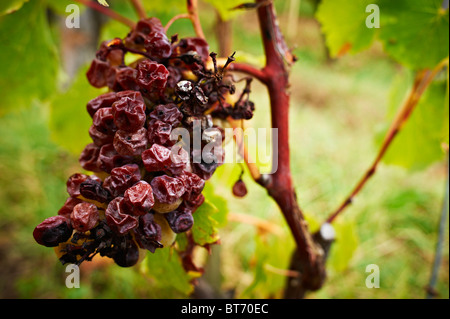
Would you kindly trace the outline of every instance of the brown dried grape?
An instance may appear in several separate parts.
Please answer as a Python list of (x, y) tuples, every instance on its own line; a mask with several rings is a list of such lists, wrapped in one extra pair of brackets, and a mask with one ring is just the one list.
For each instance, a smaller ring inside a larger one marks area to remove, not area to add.
[(172, 104), (163, 104), (156, 106), (154, 110), (149, 114), (150, 119), (152, 119), (159, 120), (172, 126), (173, 127), (177, 127), (180, 123), (183, 118), (183, 115), (176, 105), (171, 103)]
[(117, 69), (117, 70), (115, 74), (115, 80), (114, 87), (113, 89), (117, 91), (128, 90), (138, 91), (140, 89), (139, 86), (136, 81), (137, 74), (137, 70), (133, 68), (129, 67), (124, 67)]
[(126, 190), (124, 195), (124, 199), (123, 204), (130, 208), (131, 214), (138, 216), (144, 215), (150, 212), (155, 202), (152, 188), (149, 183), (144, 181), (140, 181), (134, 185)]
[(107, 79), (106, 75), (110, 67), (109, 63), (96, 58), (92, 61), (89, 69), (87, 72), (87, 78), (90, 84), (95, 87), (97, 88), (101, 88), (107, 86)]
[(76, 173), (72, 175), (71, 175), (67, 181), (66, 186), (68, 194), (72, 197), (77, 197), (81, 195), (80, 190), (80, 185), (90, 177), (86, 174)]
[(241, 179), (239, 179), (233, 186), (232, 191), (233, 195), (241, 198), (246, 196), (248, 192), (247, 189), (247, 188), (243, 180)]
[(130, 132), (119, 130), (115, 133), (113, 144), (115, 149), (120, 155), (131, 156), (138, 156), (142, 154), (142, 152), (146, 150), (148, 142), (147, 137), (147, 130), (143, 127), (135, 132), (130, 133)]
[(85, 202), (81, 202), (83, 203), (78, 204), (74, 207), (70, 217), (73, 228), (81, 232), (85, 232), (90, 230), (95, 227), (99, 219), (99, 212), (96, 206), (93, 204)]
[(144, 46), (145, 41), (148, 37), (151, 32), (164, 32), (164, 28), (161, 23), (159, 19), (154, 17), (143, 19), (137, 23), (135, 28), (129, 33), (125, 40), (125, 44), (133, 48), (142, 49)]
[(171, 204), (177, 202), (182, 196), (185, 192), (185, 188), (183, 182), (176, 178), (165, 175), (163, 175), (154, 178), (150, 183), (152, 187), (154, 196), (156, 200), (160, 203), (164, 203)]
[(99, 146), (97, 147), (102, 147), (103, 145), (112, 143), (114, 139), (114, 134), (107, 134), (100, 131), (93, 125), (91, 125), (88, 132), (95, 145)]
[(64, 204), (58, 212), (58, 214), (67, 218), (70, 218), (70, 214), (72, 213), (74, 207), (78, 204), (83, 202), (82, 200), (77, 198), (72, 197), (68, 197), (70, 198), (67, 198)]
[(153, 144), (150, 148), (142, 153), (142, 160), (146, 170), (149, 172), (153, 172), (162, 171), (167, 167), (171, 166), (171, 156), (170, 158), (171, 153), (170, 149), (167, 148), (158, 144)]
[(161, 226), (154, 221), (154, 214), (149, 213), (140, 217), (139, 222), (139, 227), (134, 230), (135, 237), (137, 242), (141, 248), (146, 249), (153, 253), (154, 253), (157, 248), (161, 248), (164, 246), (160, 242), (162, 238), (162, 231)]
[(138, 219), (135, 217), (124, 212), (122, 203), (124, 199), (123, 197), (116, 197), (109, 203), (107, 208), (105, 212), (106, 221), (108, 225), (116, 234), (123, 235), (130, 231), (138, 226)]
[(180, 146), (176, 145), (177, 146), (172, 147), (171, 152), (171, 157), (170, 155), (171, 160), (170, 165), (166, 167), (165, 171), (170, 173), (174, 175), (177, 175), (183, 173), (188, 165), (190, 160), (189, 155), (186, 150)]
[(111, 107), (100, 108), (94, 115), (93, 118), (93, 125), (98, 131), (108, 135), (114, 135), (114, 134), (117, 130), (117, 128), (114, 122), (114, 118), (113, 114), (112, 109)]
[(145, 123), (146, 117), (145, 111), (146, 109), (145, 103), (142, 101), (137, 99), (133, 99), (129, 97), (122, 97), (121, 99), (113, 103), (112, 108), (113, 113), (114, 117), (114, 122), (118, 129), (130, 132), (134, 132), (143, 127)]
[(102, 108), (111, 107), (113, 103), (117, 100), (117, 96), (115, 92), (111, 92), (100, 95), (89, 102), (88, 102), (87, 106), (87, 110), (91, 117), (93, 117), (96, 112), (100, 109)]
[(101, 170), (98, 165), (98, 159), (100, 152), (100, 147), (99, 147), (93, 143), (86, 145), (79, 158), (79, 162), (82, 168), (88, 171), (96, 172), (100, 172)]
[(153, 119), (153, 120), (149, 121), (148, 126), (148, 140), (150, 144), (157, 144), (164, 145), (168, 142), (173, 142), (170, 140), (170, 136), (172, 131), (172, 126), (169, 124), (162, 122), (163, 121)]
[(200, 38), (184, 38), (179, 41), (180, 42), (176, 45), (175, 52), (178, 55), (182, 55), (187, 54), (191, 52), (193, 52), (199, 55), (204, 62), (208, 60), (210, 54), (209, 50), (209, 46), (208, 44), (204, 39)]
[(204, 203), (205, 199), (204, 195), (203, 194), (199, 194), (197, 197), (193, 198), (192, 197), (188, 200), (186, 200), (184, 201), (184, 205), (190, 209), (193, 212)]
[(146, 90), (146, 92), (158, 92), (162, 91), (165, 87), (168, 79), (169, 73), (165, 66), (156, 62), (147, 59), (147, 60), (142, 61), (138, 64), (137, 69), (138, 73), (137, 78), (137, 82), (142, 89)]
[(150, 55), (156, 59), (166, 59), (170, 57), (172, 53), (172, 47), (170, 41), (164, 32), (155, 31), (150, 33), (145, 41), (144, 45), (145, 49)]
[(115, 149), (113, 144), (108, 144), (101, 147), (99, 155), (99, 165), (98, 163), (99, 168), (108, 173), (110, 173), (112, 169), (131, 163), (133, 160), (133, 156), (124, 156), (119, 154)]
[(187, 200), (188, 201), (194, 200), (201, 194), (203, 190), (205, 185), (205, 181), (197, 175), (193, 173), (187, 172), (185, 172), (181, 175), (176, 177), (179, 179), (183, 182), (186, 190), (185, 194), (183, 195), (183, 199)]
[(122, 196), (127, 189), (137, 183), (141, 178), (140, 170), (138, 165), (134, 164), (128, 164), (121, 167), (118, 167), (111, 170), (111, 175), (106, 178), (103, 184), (104, 188), (109, 191), (109, 193), (115, 197)]
[(70, 222), (66, 217), (59, 215), (47, 218), (36, 227), (33, 232), (33, 236), (36, 242), (41, 245), (48, 247), (56, 247), (61, 243), (67, 241), (71, 237), (73, 230), (70, 224)]

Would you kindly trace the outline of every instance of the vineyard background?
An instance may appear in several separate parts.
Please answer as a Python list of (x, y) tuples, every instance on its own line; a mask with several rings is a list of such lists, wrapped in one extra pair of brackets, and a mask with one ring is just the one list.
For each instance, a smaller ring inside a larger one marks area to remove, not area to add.
[[(5, 71), (1, 71), (1, 97), (6, 96), (0, 107), (0, 298), (181, 298), (192, 292), (188, 286), (144, 276), (136, 268), (124, 269), (102, 260), (83, 264), (81, 289), (66, 289), (64, 268), (49, 250), (36, 244), (31, 234), (35, 225), (45, 218), (56, 213), (66, 198), (65, 183), (67, 176), (79, 171), (77, 155), (88, 138), (85, 105), (89, 99), (98, 95), (98, 90), (89, 88), (84, 73), (98, 43), (92, 40), (99, 26), (99, 40), (126, 35), (127, 29), (116, 22), (106, 20), (100, 25), (91, 22), (92, 12), (84, 11), (80, 30), (69, 31), (62, 26), (65, 1), (48, 1), (32, 0), (10, 17), (0, 18), (0, 43), (12, 44), (4, 39), (16, 36), (30, 23), (35, 26), (47, 22), (32, 14), (23, 17), (31, 20), (14, 19), (13, 15), (25, 14), (28, 7), (50, 4), (54, 28), (46, 36), (55, 40), (66, 58), (60, 58), (66, 72), (58, 72), (59, 86), (51, 98), (30, 100), (26, 108), (13, 107)], [(281, 27), (299, 60), (292, 69), (290, 80), (292, 87), (291, 123), (292, 170), (299, 200), (312, 229), (316, 228), (340, 202), (372, 161), (400, 98), (402, 80), (411, 77), (410, 72), (389, 57), (378, 42), (363, 52), (330, 59), (315, 13), (314, 1), (276, 1)], [(444, 152), (434, 160), (435, 149), (423, 149), (425, 165), (418, 165), (406, 152), (403, 165), (383, 164), (352, 206), (336, 223), (337, 239), (328, 262), (328, 280), (320, 291), (309, 294), (309, 298), (424, 298), (433, 261), (447, 172)], [(281, 297), (285, 279), (281, 272), (287, 268), (294, 242), (278, 208), (261, 187), (252, 182), (248, 174), (243, 175), (250, 193), (243, 199), (234, 198), (230, 189), (241, 173), (239, 166), (225, 164), (207, 185), (207, 192), (228, 218), (220, 229), (221, 245), (213, 246), (211, 257), (203, 250), (198, 253), (198, 262), (206, 265), (206, 275), (199, 280), (202, 287), (208, 284), (210, 296), (253, 298)], [(256, 15), (250, 11), (236, 14), (232, 23), (232, 45), (237, 57), (261, 65), (264, 60)], [(269, 101), (264, 87), (255, 83), (251, 97), (256, 105), (255, 116), (247, 126), (269, 128)], [(212, 5), (203, 2), (199, 13), (212, 50), (219, 50), (214, 27), (218, 18)], [(443, 259), (436, 288), (441, 298), (449, 298), (448, 223), (445, 234)], [(23, 68), (40, 63), (49, 63), (40, 53), (39, 40), (34, 46), (24, 39)], [(185, 10), (183, 1), (171, 0), (164, 8), (154, 7), (151, 12), (165, 23), (174, 15)], [(366, 267), (369, 263), (379, 265), (381, 273), (381, 289), (369, 289), (365, 287)], [(172, 25), (171, 33), (194, 34), (189, 22), (181, 20)], [(134, 11), (123, 1), (111, 1), (110, 6), (135, 20)], [(2, 50), (2, 67), (12, 57)], [(30, 76), (29, 70), (17, 69), (18, 77)], [(42, 87), (43, 95), (51, 96), (52, 87)], [(290, 5), (301, 4), (293, 16)], [(5, 21), (10, 18), (16, 23), (8, 25)], [(34, 29), (29, 37), (40, 35)]]

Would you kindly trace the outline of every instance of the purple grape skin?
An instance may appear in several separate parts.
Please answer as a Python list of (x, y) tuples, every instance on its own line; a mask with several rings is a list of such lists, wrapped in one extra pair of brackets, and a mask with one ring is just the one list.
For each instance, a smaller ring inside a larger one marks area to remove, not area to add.
[(167, 175), (163, 175), (154, 178), (150, 183), (152, 187), (154, 196), (157, 201), (161, 203), (173, 204), (179, 199), (181, 198), (185, 191), (184, 183), (178, 179)]
[(146, 107), (144, 102), (137, 99), (133, 99), (129, 97), (122, 97), (121, 99), (113, 103), (112, 107), (112, 111), (114, 116), (114, 122), (119, 130), (123, 130), (129, 132), (134, 132), (143, 127), (145, 123), (146, 117), (146, 112), (145, 114)]
[(37, 226), (36, 227), (33, 232), (33, 236), (36, 242), (41, 245), (48, 247), (56, 247), (61, 243), (67, 241), (71, 237), (72, 233), (72, 228), (69, 221), (66, 217), (59, 215), (53, 216), (46, 219)]
[(143, 127), (135, 132), (131, 133), (126, 131), (120, 130), (116, 132), (114, 137), (113, 144), (116, 150), (120, 155), (129, 156), (138, 156), (142, 154), (142, 152), (146, 150), (148, 142), (147, 137), (147, 130)]
[(127, 189), (137, 183), (141, 178), (139, 166), (135, 164), (128, 164), (121, 167), (118, 167), (111, 170), (111, 175), (106, 178), (102, 186), (114, 197), (122, 196)]

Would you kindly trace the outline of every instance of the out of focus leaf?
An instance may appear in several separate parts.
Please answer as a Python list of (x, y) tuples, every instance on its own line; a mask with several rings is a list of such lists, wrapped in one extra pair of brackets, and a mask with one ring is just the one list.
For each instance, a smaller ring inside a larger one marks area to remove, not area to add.
[[(150, 285), (161, 292), (158, 298), (173, 298), (174, 290), (185, 296), (189, 295), (194, 288), (190, 282), (192, 278), (185, 272), (180, 258), (176, 251), (166, 248), (162, 249), (157, 249), (154, 254), (148, 253), (144, 261), (143, 274), (151, 279)], [(167, 296), (163, 296), (166, 292)]]
[(359, 241), (355, 230), (355, 226), (353, 222), (345, 221), (339, 221), (333, 224), (336, 234), (336, 240), (333, 244), (331, 248), (329, 258), (327, 262), (328, 265), (337, 272), (341, 272), (345, 270), (348, 266), (358, 245)]
[(245, 0), (229, 0), (225, 1), (219, 0), (205, 0), (205, 2), (209, 3), (214, 6), (217, 11), (222, 19), (222, 20), (226, 21), (231, 19), (235, 17), (240, 11), (238, 10), (234, 10), (232, 9), (246, 2)]
[(0, 87), (4, 88), (0, 109), (0, 116), (9, 111), (19, 108), (29, 106), (34, 99), (46, 99), (54, 93), (59, 65), (58, 55), (49, 29), (44, 2), (39, 0), (34, 0), (24, 4), (21, 9), (11, 14), (0, 17), (0, 42), (3, 48), (0, 52)]
[(212, 183), (207, 182), (203, 191), (203, 194), (208, 202), (209, 202), (217, 208), (217, 213), (213, 216), (217, 223), (218, 228), (224, 227), (227, 223), (228, 209), (227, 199), (217, 194)]
[(87, 144), (92, 142), (88, 133), (89, 128), (92, 123), (92, 120), (86, 110), (86, 105), (90, 100), (103, 93), (103, 91), (92, 87), (86, 79), (86, 68), (82, 68), (69, 89), (56, 96), (51, 102), (50, 115), (50, 126), (52, 134), (52, 139), (61, 146), (74, 154), (79, 155)]
[(424, 94), (410, 118), (392, 144), (383, 159), (384, 163), (398, 165), (413, 170), (423, 169), (437, 161), (442, 160), (444, 155), (441, 148), (441, 143), (448, 140), (448, 132), (443, 134), (443, 132), (448, 125), (448, 105), (445, 105), (447, 86), (444, 81), (434, 81)]
[(1, 16), (5, 14), (9, 14), (20, 9), (23, 5), (24, 3), (28, 1), (29, 0), (2, 0), (0, 3), (0, 16)]
[(353, 1), (343, 0), (322, 0), (318, 8), (316, 16), (322, 27), (322, 30), (326, 37), (327, 46), (329, 47), (331, 56), (335, 57), (344, 49), (350, 53), (356, 53), (369, 47), (372, 44), (377, 28), (368, 28), (366, 25), (366, 20), (369, 15), (366, 11), (366, 7), (377, 2), (373, 0), (357, 0)]
[(388, 0), (379, 0), (379, 4), (381, 13), (381, 26), (379, 36), (384, 45), (385, 51), (402, 64), (414, 70), (425, 68), (432, 68), (449, 55), (449, 10), (444, 10), (441, 8), (442, 0), (398, 0), (394, 1)]
[(218, 209), (208, 201), (205, 201), (195, 212), (193, 215), (194, 219), (194, 224), (192, 228), (192, 233), (194, 242), (201, 246), (214, 243), (219, 239), (218, 230), (218, 221), (214, 219), (214, 215), (218, 213)]

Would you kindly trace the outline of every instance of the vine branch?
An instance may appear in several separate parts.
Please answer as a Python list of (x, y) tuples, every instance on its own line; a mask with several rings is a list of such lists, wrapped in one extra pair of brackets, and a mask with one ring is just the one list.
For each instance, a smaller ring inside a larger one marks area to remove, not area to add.
[(139, 0), (130, 0), (134, 8), (140, 19), (143, 19), (147, 17), (146, 11), (141, 1)]
[(414, 82), (413, 86), (408, 96), (400, 108), (385, 137), (381, 147), (375, 159), (372, 164), (351, 192), (337, 209), (330, 215), (326, 221), (327, 223), (331, 223), (350, 205), (351, 205), (354, 199), (361, 191), (366, 184), (375, 173), (381, 161), (395, 138), (404, 126), (415, 109), (420, 99), (435, 77), (446, 65), (448, 67), (449, 59), (448, 57), (443, 60), (432, 70), (424, 70), (417, 73)]

